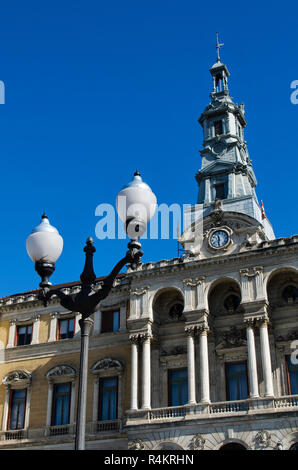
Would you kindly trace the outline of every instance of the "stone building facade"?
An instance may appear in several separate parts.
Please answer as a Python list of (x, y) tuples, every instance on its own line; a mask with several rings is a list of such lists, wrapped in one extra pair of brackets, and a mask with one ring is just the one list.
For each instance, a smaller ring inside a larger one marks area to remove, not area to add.
[[(229, 94), (228, 83), (229, 72), (219, 57), (210, 71), (213, 81), (211, 100), (199, 119), (204, 135), (201, 167), (196, 176), (199, 186), (198, 203), (190, 209), (193, 222), (179, 238), (185, 253), (180, 257), (140, 265), (118, 277), (110, 295), (100, 303), (94, 314), (94, 325), (90, 341), (89, 356), (86, 439), (86, 449), (185, 450), (252, 450), (295, 449), (298, 445), (298, 302), (298, 236), (276, 239), (271, 225), (258, 201), (255, 190), (256, 181), (244, 138), (245, 117), (244, 106), (235, 104)], [(0, 299), (0, 449), (73, 449), (80, 347), (79, 314), (65, 310), (54, 296), (45, 308), (37, 297), (37, 290)], [(79, 282), (60, 286), (66, 293), (75, 294), (80, 288)], [(99, 290), (102, 281), (99, 277), (95, 284)]]

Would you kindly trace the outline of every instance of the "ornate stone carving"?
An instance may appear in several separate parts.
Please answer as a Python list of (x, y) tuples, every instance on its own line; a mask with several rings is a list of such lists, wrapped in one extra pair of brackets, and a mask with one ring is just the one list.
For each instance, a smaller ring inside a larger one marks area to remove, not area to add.
[(123, 365), (122, 364), (119, 360), (111, 358), (104, 358), (95, 363), (94, 366), (91, 368), (92, 372), (96, 372), (106, 370), (111, 370), (111, 369), (115, 370), (115, 369), (120, 371), (121, 370), (123, 369)]
[(276, 339), (277, 342), (286, 341), (291, 341), (298, 340), (298, 331), (296, 330), (292, 331), (291, 331), (283, 335), (279, 335)]
[(152, 333), (149, 331), (143, 331), (145, 332), (140, 332), (139, 334), (139, 338), (140, 342), (144, 342), (149, 340), (151, 341), (153, 337)]
[(32, 379), (32, 377), (30, 373), (24, 370), (16, 370), (11, 372), (10, 372), (2, 379), (2, 383), (5, 385), (15, 385), (23, 382), (26, 383), (30, 383)]
[(146, 293), (150, 290), (150, 286), (143, 286), (145, 287), (136, 288), (130, 292), (132, 294), (130, 295), (140, 296), (145, 294)]
[(217, 225), (221, 224), (223, 220), (224, 213), (222, 203), (223, 202), (219, 199), (215, 199), (214, 206), (214, 208), (210, 214), (211, 217)]
[(259, 266), (258, 267), (254, 267), (250, 273), (250, 270), (248, 268), (240, 269), (240, 274), (241, 276), (245, 276), (249, 278), (252, 278), (258, 275), (263, 273), (263, 267)]
[(261, 430), (256, 434), (255, 439), (256, 446), (261, 448), (265, 448), (269, 446), (271, 441), (271, 436), (269, 432), (265, 430)]
[(245, 329), (238, 329), (237, 327), (233, 326), (229, 329), (230, 330), (217, 334), (217, 338), (216, 342), (217, 344), (217, 348), (221, 348), (224, 349), (239, 347), (243, 346), (247, 344), (246, 337), (246, 333)]
[(46, 377), (50, 380), (56, 379), (62, 377), (72, 377), (76, 376), (77, 372), (76, 371), (72, 366), (68, 365), (60, 365), (51, 369), (46, 375)]
[(204, 438), (200, 434), (196, 434), (192, 439), (189, 445), (189, 448), (192, 450), (203, 450), (204, 448), (205, 442), (206, 442)]
[(131, 343), (136, 344), (138, 344), (140, 339), (139, 336), (139, 334), (137, 333), (133, 334), (130, 334), (129, 337), (129, 341), (130, 339)]
[(197, 278), (192, 279), (192, 278), (185, 279), (183, 280), (183, 284), (190, 287), (195, 287), (202, 284), (204, 282), (205, 278), (206, 277), (202, 276)]
[(173, 349), (167, 350), (162, 350), (160, 354), (162, 356), (170, 356), (186, 354), (187, 352), (187, 348), (184, 346), (179, 346), (181, 345), (174, 347)]
[(195, 325), (190, 325), (185, 327), (185, 332), (187, 336), (194, 336), (197, 332), (197, 326)]
[(145, 450), (145, 445), (142, 440), (138, 439), (136, 439), (132, 441), (129, 441), (128, 445), (128, 449), (131, 450)]
[[(129, 338), (132, 343), (141, 343), (147, 340), (152, 340), (153, 338), (153, 334), (149, 326), (149, 330), (146, 329), (142, 330), (137, 330), (133, 332), (129, 335)], [(155, 331), (154, 338), (154, 339), (158, 340), (158, 336)]]
[(201, 334), (205, 332), (208, 333), (210, 330), (207, 322), (205, 321), (202, 322), (194, 324), (190, 324), (185, 326), (185, 331), (186, 335), (190, 335), (195, 336), (193, 335)]

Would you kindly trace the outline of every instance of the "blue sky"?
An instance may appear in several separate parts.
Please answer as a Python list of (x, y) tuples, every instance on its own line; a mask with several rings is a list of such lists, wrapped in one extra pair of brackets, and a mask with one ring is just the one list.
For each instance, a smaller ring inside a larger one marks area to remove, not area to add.
[[(298, 224), (296, 215), (298, 155), (297, 140), (298, 106), (290, 102), (290, 83), (298, 78), (298, 56), (297, 37), (298, 5), (293, 2), (233, 2), (163, 1), (57, 1), (45, 2), (29, 1), (2, 2), (0, 20), (0, 78), (5, 84), (5, 105), (0, 105), (1, 207), (2, 229), (0, 233), (0, 297), (37, 288), (39, 279), (25, 249), (25, 240), (45, 209), (52, 224), (58, 228), (64, 239), (64, 250), (52, 279), (53, 284), (78, 280), (84, 264), (83, 246), (88, 235), (95, 237), (96, 216), (95, 209), (100, 203), (115, 203), (115, 196), (137, 168), (156, 194), (159, 203), (193, 204), (197, 198), (197, 185), (194, 176), (201, 164), (199, 151), (202, 147), (202, 132), (197, 120), (208, 101), (212, 83), (208, 69), (216, 61), (215, 32), (219, 31), (224, 47), (220, 55), (230, 70), (229, 89), (236, 102), (244, 102), (248, 124), (245, 135), (258, 182), (257, 195), (263, 201), (277, 237), (288, 236), (298, 233)], [(95, 240), (96, 252), (94, 262), (97, 276), (107, 274), (114, 264), (126, 251), (126, 240), (99, 240)], [(177, 243), (173, 240), (144, 240), (144, 262), (171, 258), (177, 255)]]

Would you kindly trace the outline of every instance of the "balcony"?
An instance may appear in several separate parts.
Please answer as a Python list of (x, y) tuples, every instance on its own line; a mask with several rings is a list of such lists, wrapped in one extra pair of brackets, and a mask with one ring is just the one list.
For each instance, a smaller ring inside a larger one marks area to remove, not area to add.
[[(71, 442), (75, 440), (75, 423), (72, 424), (49, 426), (16, 430), (12, 430), (0, 431), (0, 447), (13, 447), (16, 443), (20, 444), (20, 442), (27, 445), (33, 444), (36, 445), (40, 444), (44, 445), (45, 443), (49, 444), (54, 441)], [(94, 435), (117, 434), (122, 431), (122, 419), (114, 419), (116, 420), (104, 421), (94, 421), (86, 423), (86, 437)]]
[(122, 428), (122, 420), (118, 419), (114, 419), (116, 420), (103, 421), (99, 421), (87, 423), (86, 432), (93, 434), (104, 432), (120, 432)]
[[(273, 398), (263, 398), (232, 401), (215, 402), (213, 403), (157, 408), (149, 410), (140, 410), (134, 411), (128, 410), (126, 414), (126, 426), (139, 426), (151, 424), (156, 425), (166, 424), (170, 422), (190, 422), (193, 420), (204, 422), (204, 420), (215, 420), (230, 417), (241, 417), (274, 413), (276, 417), (280, 413), (289, 413), (298, 411), (298, 395), (291, 395)], [(61, 444), (66, 443), (73, 445), (75, 434), (75, 423), (70, 425), (54, 426), (46, 426), (38, 428), (32, 428), (16, 430), (8, 430), (0, 432), (0, 448), (13, 447), (16, 445), (26, 445), (27, 447), (50, 444), (58, 440)], [(86, 439), (102, 438), (106, 439), (107, 434), (116, 436), (121, 432), (125, 433), (124, 420), (120, 419), (106, 421), (91, 421), (86, 423)]]
[(292, 412), (298, 410), (298, 395), (291, 395), (275, 398), (262, 398), (232, 401), (217, 402), (206, 404), (188, 405), (172, 407), (167, 407), (148, 410), (127, 411), (126, 426), (136, 425), (162, 423), (172, 421), (187, 421), (197, 419), (203, 420), (213, 418), (219, 418), (233, 416), (245, 416), (266, 413)]
[(71, 425), (67, 424), (69, 425), (61, 425), (49, 426), (45, 428), (45, 436), (54, 436), (73, 435), (75, 432), (75, 425)]
[(0, 433), (0, 440), (3, 441), (13, 441), (27, 439), (28, 434), (28, 430), (20, 429), (18, 430), (8, 430)]

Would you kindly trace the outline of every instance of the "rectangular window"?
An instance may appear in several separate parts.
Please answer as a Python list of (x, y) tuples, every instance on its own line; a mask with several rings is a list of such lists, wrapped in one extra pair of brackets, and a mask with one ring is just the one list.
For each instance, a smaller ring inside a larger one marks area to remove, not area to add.
[(118, 377), (110, 377), (108, 378), (104, 378), (100, 379), (99, 386), (99, 410), (98, 419), (102, 421), (111, 420), (117, 419), (118, 393)]
[(9, 418), (8, 425), (8, 430), (16, 430), (24, 428), (25, 408), (26, 402), (26, 389), (18, 390), (15, 389), (10, 391), (10, 397)]
[(225, 199), (226, 197), (225, 184), (224, 182), (222, 183), (216, 183), (215, 186), (215, 198), (220, 199)]
[(240, 125), (238, 125), (237, 127), (238, 133), (238, 135), (241, 139), (242, 135), (242, 129)]
[(291, 360), (291, 356), (286, 356), (286, 366), (287, 372), (288, 384), (289, 394), (293, 395), (298, 394), (298, 364), (293, 364)]
[(239, 362), (235, 363), (226, 363), (226, 374), (227, 396), (227, 400), (231, 401), (240, 400), (244, 400), (248, 398), (248, 390), (247, 367), (246, 362)]
[(219, 135), (223, 134), (223, 125), (222, 120), (217, 120), (219, 121), (214, 121), (214, 129), (215, 135)]
[(66, 319), (59, 319), (58, 324), (57, 340), (58, 339), (60, 339), (73, 338), (74, 334), (74, 330), (75, 320), (74, 318), (68, 318)]
[(169, 406), (178, 406), (186, 404), (188, 401), (188, 372), (186, 367), (182, 369), (175, 369), (169, 370)]
[(32, 333), (32, 325), (25, 325), (23, 326), (17, 326), (16, 331), (16, 336), (15, 345), (17, 346), (22, 345), (26, 345), (31, 343)]
[(114, 310), (116, 311), (103, 311), (102, 314), (102, 322), (101, 331), (102, 333), (109, 332), (114, 332), (119, 330), (119, 326), (120, 314), (119, 310)]
[(70, 411), (71, 393), (71, 383), (63, 383), (61, 384), (54, 384), (53, 402), (52, 415), (52, 426), (59, 425), (64, 425), (69, 424)]

